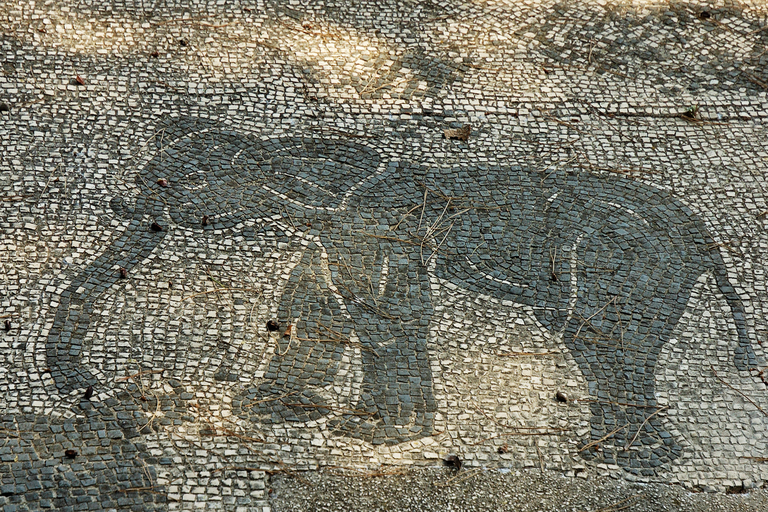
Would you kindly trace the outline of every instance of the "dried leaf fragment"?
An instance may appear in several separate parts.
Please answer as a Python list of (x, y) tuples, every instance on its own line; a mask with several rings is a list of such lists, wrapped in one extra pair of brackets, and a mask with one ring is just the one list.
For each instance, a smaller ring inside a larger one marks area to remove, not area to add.
[(75, 80), (78, 85), (84, 86), (85, 84), (85, 82), (83, 78), (78, 74), (75, 79)]
[(446, 138), (450, 139), (454, 139), (464, 141), (468, 141), (471, 131), (471, 124), (467, 124), (462, 127), (454, 129), (450, 128), (444, 129), (444, 134)]

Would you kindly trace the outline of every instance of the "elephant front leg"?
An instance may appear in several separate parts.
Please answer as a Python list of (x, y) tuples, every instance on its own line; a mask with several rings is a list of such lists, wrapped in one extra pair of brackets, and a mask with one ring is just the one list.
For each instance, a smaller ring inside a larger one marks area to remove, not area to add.
[[(427, 346), (432, 310), (430, 285), (426, 270), (416, 261), (417, 257), (400, 247), (372, 250), (371, 261), (354, 261), (356, 255), (340, 253), (339, 258), (349, 258), (350, 262), (331, 269), (338, 276), (347, 278), (338, 284), (347, 309), (352, 318), (363, 349), (363, 380), (357, 410), (364, 411), (367, 415), (346, 415), (335, 422), (335, 427), (340, 434), (363, 439), (374, 444), (392, 444), (430, 435), (433, 430), (436, 405), (432, 389), (432, 377)], [(368, 284), (359, 276), (353, 276), (347, 269), (356, 267), (372, 269)]]
[[(295, 323), (292, 337), (283, 337), (281, 332), (273, 333), (274, 353), (261, 383), (246, 393), (243, 406), (260, 419), (272, 423), (326, 421), (333, 432), (339, 435), (362, 439), (376, 444), (396, 443), (432, 434), (436, 406), (432, 391), (432, 379), (426, 346), (431, 315), (429, 280), (425, 272), (414, 273), (406, 258), (398, 258), (390, 264), (385, 251), (371, 250), (371, 260), (353, 261), (358, 254), (333, 249), (329, 258), (321, 246), (311, 244), (300, 263), (292, 272), (280, 302), (279, 315), (282, 321)], [(375, 269), (371, 275), (351, 275), (351, 268)]]
[(353, 413), (350, 404), (359, 396), (361, 352), (349, 315), (329, 284), (322, 248), (313, 244), (305, 252), (300, 263), (292, 271), (280, 300), (278, 315), (281, 325), (277, 331), (269, 334), (269, 343), (273, 352), (261, 383), (246, 393), (245, 405), (256, 421), (273, 423), (318, 421), (327, 416), (344, 412)]

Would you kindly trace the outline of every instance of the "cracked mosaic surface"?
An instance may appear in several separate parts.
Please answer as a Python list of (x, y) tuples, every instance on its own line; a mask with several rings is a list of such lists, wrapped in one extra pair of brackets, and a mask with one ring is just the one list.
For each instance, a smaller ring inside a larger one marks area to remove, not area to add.
[[(520, 469), (539, 466), (573, 475), (601, 474), (710, 490), (759, 487), (768, 481), (765, 355), (766, 141), (765, 8), (730, 4), (386, 2), (353, 7), (346, 2), (112, 3), (84, 2), (0, 6), (5, 23), (0, 38), (0, 188), (1, 192), (0, 315), (8, 327), (0, 339), (0, 503), (8, 509), (269, 509), (268, 476), (330, 466), (431, 465), (456, 452), (467, 466)], [(468, 141), (445, 138), (443, 130), (472, 125)]]

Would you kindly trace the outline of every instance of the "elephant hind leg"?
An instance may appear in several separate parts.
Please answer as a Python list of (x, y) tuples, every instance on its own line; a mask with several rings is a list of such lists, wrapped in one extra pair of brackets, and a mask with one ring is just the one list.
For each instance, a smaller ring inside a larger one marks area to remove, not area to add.
[(335, 390), (347, 380), (342, 374), (350, 372), (349, 364), (344, 363), (349, 351), (346, 345), (321, 338), (313, 331), (307, 332), (307, 322), (300, 320), (293, 328), (296, 334), (290, 337), (283, 337), (278, 340), (277, 345), (262, 382), (246, 394), (244, 405), (263, 420), (271, 423), (315, 421), (335, 411), (344, 410), (345, 404)]
[[(589, 437), (581, 443), (580, 454), (586, 459), (602, 459), (605, 463), (617, 465), (630, 472), (646, 476), (655, 474), (657, 468), (679, 457), (682, 448), (664, 426), (660, 417), (664, 409), (657, 404), (655, 393), (655, 365), (664, 342), (668, 337), (666, 325), (659, 323), (656, 330), (647, 328), (645, 322), (632, 320), (632, 315), (622, 313), (623, 322), (619, 330), (619, 316), (607, 313), (601, 317), (596, 316), (590, 321), (571, 319), (566, 329), (564, 340), (589, 384), (591, 416)], [(669, 317), (667, 324), (672, 325), (676, 319)]]
[(666, 408), (659, 406), (633, 406), (597, 402), (591, 404), (592, 417), (590, 422), (591, 428), (590, 439), (581, 441), (579, 448), (581, 456), (587, 460), (600, 459), (603, 463), (616, 465), (631, 473), (642, 476), (654, 476), (658, 468), (678, 458), (682, 452), (682, 448), (667, 430), (659, 416)]

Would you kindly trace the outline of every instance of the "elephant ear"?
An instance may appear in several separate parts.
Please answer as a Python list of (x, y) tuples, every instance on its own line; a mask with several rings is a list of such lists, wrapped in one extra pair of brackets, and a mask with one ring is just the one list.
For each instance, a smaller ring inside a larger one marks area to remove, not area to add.
[(531, 287), (537, 276), (535, 265), (529, 258), (530, 234), (520, 228), (521, 224), (513, 220), (517, 212), (509, 210), (492, 210), (486, 211), (470, 210), (459, 217), (452, 227), (456, 234), (445, 241), (443, 248), (438, 252), (435, 270), (438, 276), (466, 289), (504, 300), (511, 300), (532, 305)]
[[(505, 300), (533, 307), (547, 327), (557, 328), (563, 324), (567, 315), (571, 291), (572, 256), (570, 250), (578, 236), (578, 221), (567, 217), (560, 220), (558, 213), (551, 208), (551, 190), (542, 191), (539, 180), (529, 180), (527, 175), (510, 173), (505, 176), (495, 175), (491, 169), (487, 174), (476, 177), (470, 185), (486, 191), (481, 202), (467, 204), (466, 212), (459, 203), (455, 208), (461, 215), (454, 221), (452, 236), (446, 241), (437, 258), (436, 274), (463, 288), (501, 300)], [(508, 184), (502, 188), (497, 185), (503, 180)]]

